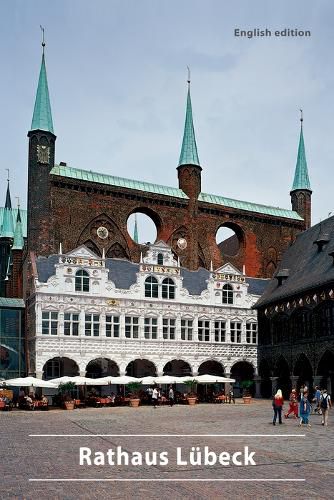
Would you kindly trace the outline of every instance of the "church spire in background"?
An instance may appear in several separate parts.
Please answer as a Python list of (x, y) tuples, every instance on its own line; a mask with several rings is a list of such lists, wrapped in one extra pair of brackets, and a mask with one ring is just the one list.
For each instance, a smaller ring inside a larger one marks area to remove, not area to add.
[(9, 180), (9, 169), (7, 169), (8, 174), (7, 181), (7, 187), (5, 205), (3, 216), (2, 225), (0, 233), (1, 233), (1, 237), (9, 238), (13, 238), (14, 234), (14, 228), (12, 210), (11, 197), (10, 193)]
[(139, 243), (138, 234), (137, 218), (137, 214), (135, 212), (135, 217), (134, 232), (133, 239), (137, 244)]

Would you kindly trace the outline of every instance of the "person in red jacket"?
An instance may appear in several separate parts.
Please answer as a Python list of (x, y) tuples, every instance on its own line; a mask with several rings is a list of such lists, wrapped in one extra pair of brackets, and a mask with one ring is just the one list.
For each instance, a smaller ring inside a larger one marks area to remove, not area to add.
[(292, 389), (292, 390), (289, 397), (289, 409), (287, 413), (285, 414), (285, 418), (288, 418), (291, 413), (293, 414), (295, 419), (298, 418), (298, 405), (297, 394), (295, 389)]
[(282, 390), (278, 389), (273, 399), (273, 406), (274, 414), (273, 421), (273, 425), (276, 425), (277, 415), (279, 420), (279, 424), (282, 424), (282, 409), (284, 401), (283, 402)]

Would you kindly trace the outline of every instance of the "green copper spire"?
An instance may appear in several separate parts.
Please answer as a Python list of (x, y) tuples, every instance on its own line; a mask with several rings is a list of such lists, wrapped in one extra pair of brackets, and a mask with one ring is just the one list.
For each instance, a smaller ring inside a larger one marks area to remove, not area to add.
[(1, 230), (1, 236), (7, 238), (13, 238), (14, 234), (14, 229), (12, 212), (12, 208), (10, 192), (9, 185), (9, 178), (8, 180), (6, 196), (5, 208), (4, 208), (2, 225)]
[(14, 239), (13, 243), (12, 250), (22, 250), (24, 245), (23, 231), (19, 205), (18, 204), (17, 216), (15, 230), (14, 235)]
[(182, 146), (179, 161), (179, 166), (184, 165), (195, 165), (200, 166), (198, 155), (193, 123), (192, 108), (190, 92), (190, 77), (188, 74), (188, 90), (187, 99), (186, 114)]
[(135, 217), (134, 232), (133, 239), (137, 244), (139, 243), (138, 236), (138, 231), (137, 220), (137, 216), (135, 213)]
[(303, 120), (302, 109), (301, 114), (300, 122), (301, 120), (300, 138), (299, 143), (297, 160), (294, 179), (293, 184), (291, 191), (298, 190), (307, 190), (311, 191), (311, 188), (309, 179), (307, 163), (306, 159), (304, 142), (303, 133)]
[(36, 97), (31, 127), (31, 130), (41, 130), (50, 132), (54, 134), (51, 109), (48, 86), (45, 62), (44, 49), (44, 41), (43, 43), (43, 51), (42, 60)]

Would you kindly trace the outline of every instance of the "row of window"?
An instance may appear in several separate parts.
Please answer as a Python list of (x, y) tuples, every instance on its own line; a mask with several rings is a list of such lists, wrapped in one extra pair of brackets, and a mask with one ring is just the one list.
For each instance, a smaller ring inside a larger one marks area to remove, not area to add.
[[(220, 320), (213, 322), (213, 331), (211, 331), (209, 320), (198, 320), (197, 339), (201, 342), (226, 342), (228, 330), (226, 321)], [(58, 312), (42, 312), (42, 334), (47, 335), (58, 335)], [(79, 314), (75, 313), (64, 313), (64, 335), (69, 336), (79, 336)], [(85, 314), (85, 336), (100, 336), (100, 318), (98, 314)], [(116, 338), (120, 337), (120, 316), (106, 314), (105, 327), (106, 337), (112, 337)], [(125, 338), (139, 339), (139, 316), (125, 316)], [(144, 321), (143, 337), (146, 339), (158, 339), (158, 318), (146, 317)], [(162, 323), (162, 338), (166, 340), (176, 340), (176, 318), (163, 318)], [(193, 320), (189, 319), (181, 319), (180, 339), (190, 341), (195, 340)], [(242, 323), (238, 321), (232, 321), (230, 324), (230, 342), (235, 343), (242, 343)], [(257, 344), (257, 323), (250, 322), (246, 324), (246, 343), (253, 344)]]
[(261, 345), (279, 344), (290, 342), (294, 342), (300, 340), (307, 340), (313, 338), (320, 338), (334, 335), (334, 302), (325, 302), (318, 307), (312, 310), (304, 309), (299, 310), (293, 313), (290, 317), (284, 314), (278, 315), (271, 320), (263, 315), (260, 317)]
[[(176, 286), (174, 282), (171, 278), (165, 278), (160, 285), (158, 281), (154, 276), (148, 276), (145, 281), (145, 297), (150, 298), (175, 299), (175, 290)], [(89, 274), (84, 270), (77, 270), (75, 277), (75, 291), (82, 292), (90, 292)], [(222, 304), (233, 304), (233, 287), (226, 283), (222, 288)]]

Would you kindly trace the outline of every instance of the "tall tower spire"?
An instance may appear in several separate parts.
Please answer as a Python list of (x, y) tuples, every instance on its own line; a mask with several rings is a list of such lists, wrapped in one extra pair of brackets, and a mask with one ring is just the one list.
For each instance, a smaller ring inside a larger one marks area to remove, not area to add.
[(177, 168), (178, 172), (179, 186), (190, 199), (196, 200), (201, 191), (201, 168), (199, 160), (193, 122), (192, 105), (190, 91), (190, 71), (188, 66), (188, 77), (187, 82), (188, 90), (187, 94), (186, 113), (183, 138), (180, 156), (178, 166)]
[(178, 166), (185, 165), (195, 165), (200, 166), (193, 122), (192, 105), (191, 101), (190, 88), (190, 71), (188, 66), (188, 78), (187, 82), (188, 86), (185, 121), (183, 139), (179, 162)]
[(36, 130), (48, 131), (49, 132), (54, 133), (52, 116), (46, 70), (44, 48), (45, 50), (44, 32), (44, 28), (41, 27), (42, 31), (42, 59), (37, 90), (33, 115), (31, 126), (31, 131)]
[(297, 158), (294, 179), (291, 191), (290, 192), (292, 207), (295, 211), (305, 219), (305, 227), (309, 228), (311, 224), (311, 196), (312, 192), (308, 173), (308, 169), (305, 150), (303, 131), (303, 111), (299, 110), (301, 114), (300, 119), (300, 134)]
[(45, 49), (44, 30), (41, 26), (42, 32), (42, 59), (31, 128), (28, 133), (29, 141), (28, 172), (28, 211), (27, 218), (28, 226), (27, 242), (28, 256), (30, 251), (35, 251), (37, 255), (47, 255), (57, 252), (54, 232), (51, 228), (51, 206), (50, 183), (50, 172), (54, 166), (55, 162), (55, 145), (56, 137), (54, 133), (50, 102), (45, 63)]

